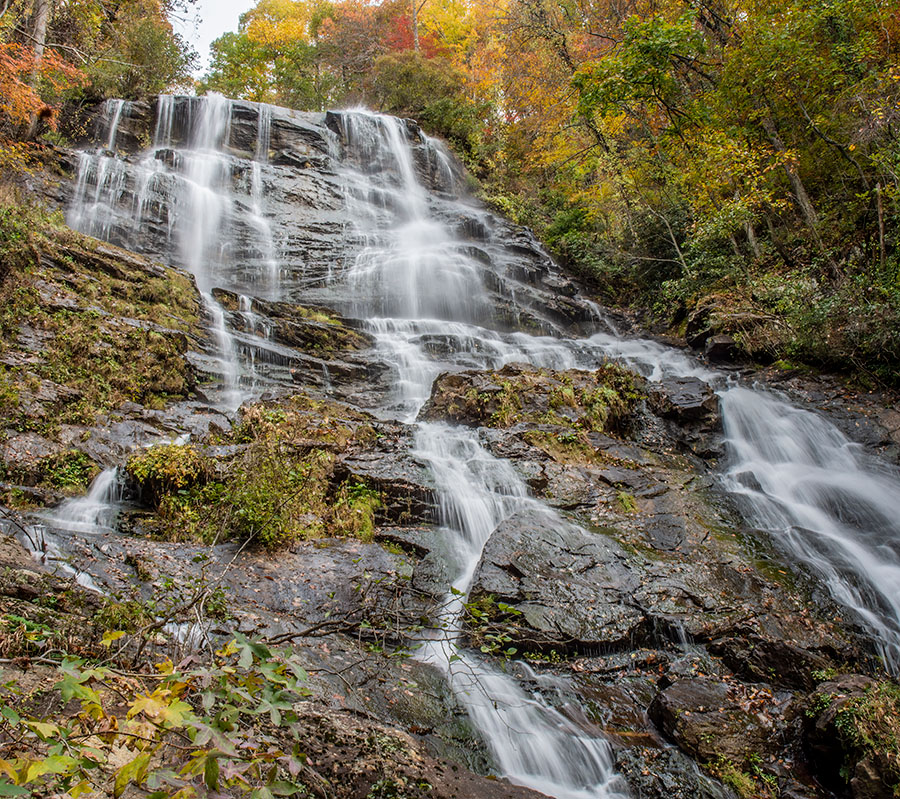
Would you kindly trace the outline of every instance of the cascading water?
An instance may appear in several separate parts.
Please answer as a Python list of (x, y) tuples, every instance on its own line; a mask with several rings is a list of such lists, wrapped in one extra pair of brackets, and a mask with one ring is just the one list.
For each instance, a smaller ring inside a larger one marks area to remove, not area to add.
[(265, 215), (263, 166), (267, 163), (272, 117), (270, 107), (258, 106), (257, 146), (252, 159), (231, 155), (232, 102), (217, 94), (182, 104), (183, 118), (179, 118), (174, 96), (158, 97), (153, 145), (133, 160), (116, 157), (115, 146), (118, 128), (129, 107), (122, 101), (108, 101), (102, 118), (107, 127), (105, 147), (81, 154), (74, 198), (68, 214), (69, 225), (86, 233), (140, 250), (134, 243), (150, 228), (162, 228), (165, 239), (160, 254), (184, 267), (194, 276), (204, 304), (215, 349), (216, 366), (211, 370), (220, 374), (224, 388), (218, 402), (233, 409), (249, 396), (245, 389), (256, 385), (256, 375), (244, 367), (253, 360), (240, 358), (243, 344), (229, 326), (226, 312), (212, 294), (215, 287), (232, 287), (234, 266), (238, 258), (256, 263), (256, 282), (262, 287), (277, 282), (277, 257), (271, 227)]
[[(115, 155), (118, 127), (129, 117), (126, 104), (107, 106), (103, 148), (82, 154), (70, 222), (75, 228), (129, 246), (146, 227), (158, 233), (158, 254), (191, 270), (207, 305), (229, 405), (265, 387), (265, 375), (257, 372), (261, 355), (278, 353), (250, 295), (301, 303), (311, 296), (361, 320), (374, 339), (376, 355), (393, 368), (397, 384), (379, 412), (413, 423), (439, 372), (463, 369), (494, 369), (516, 360), (554, 369), (593, 368), (616, 357), (652, 380), (691, 376), (718, 386), (730, 454), (726, 486), (743, 500), (755, 525), (771, 533), (789, 554), (823, 576), (833, 596), (850, 608), (874, 635), (887, 663), (895, 672), (900, 658), (900, 528), (900, 480), (894, 471), (868, 461), (831, 425), (764, 392), (726, 385), (723, 377), (682, 353), (647, 340), (621, 338), (596, 305), (576, 296), (589, 330), (587, 338), (566, 338), (531, 287), (534, 277), (510, 278), (500, 267), (510, 247), (501, 235), (493, 239), (491, 214), (460, 200), (455, 170), (444, 150), (399, 120), (360, 111), (338, 115), (342, 147), (317, 120), (343, 201), (347, 241), (344, 260), (329, 259), (324, 285), (305, 281), (305, 265), (289, 267), (280, 258), (266, 213), (273, 108), (243, 104), (256, 110), (256, 145), (236, 153), (230, 140), (234, 105), (222, 98), (158, 98), (153, 147), (129, 160)], [(571, 719), (539, 697), (526, 694), (514, 679), (457, 646), (462, 606), (485, 543), (499, 522), (522, 510), (551, 515), (554, 526), (570, 524), (533, 498), (509, 464), (490, 455), (472, 430), (425, 423), (418, 425), (416, 457), (430, 465), (438, 490), (454, 591), (447, 597), (438, 627), (423, 639), (417, 657), (442, 672), (493, 755), (498, 770), (511, 780), (563, 799), (624, 796), (628, 790), (614, 772), (609, 744), (580, 719)], [(226, 288), (238, 295), (238, 308), (227, 310), (215, 300), (214, 288)], [(323, 386), (331, 386), (328, 369), (323, 361)], [(228, 325), (236, 313), (242, 331)]]
[[(346, 184), (351, 207), (362, 196), (390, 196), (392, 216), (376, 215), (375, 225), (365, 229), (360, 220), (372, 225), (373, 215), (353, 215), (365, 245), (345, 277), (355, 310), (365, 316), (383, 357), (396, 367), (398, 378), (394, 407), (412, 421), (429, 393), (435, 374), (448, 366), (430, 361), (421, 341), (430, 333), (455, 337), (454, 351), (462, 358), (496, 365), (520, 358), (559, 367), (578, 363), (575, 347), (553, 339), (516, 334), (501, 335), (465, 322), (483, 316), (490, 304), (476, 267), (455, 250), (451, 232), (428, 213), (424, 190), (417, 179), (404, 125), (400, 120), (357, 112), (343, 117), (348, 148), (357, 150), (370, 163), (375, 154), (389, 163), (385, 171), (367, 175), (353, 170)], [(476, 431), (423, 422), (418, 427), (416, 456), (430, 466), (438, 489), (445, 535), (451, 543), (446, 553), (454, 589), (445, 599), (436, 629), (426, 638), (416, 656), (442, 672), (489, 749), (499, 770), (507, 779), (562, 799), (627, 796), (627, 786), (613, 771), (611, 747), (600, 735), (580, 728), (537, 697), (528, 697), (511, 677), (457, 648), (465, 597), (489, 536), (501, 521), (530, 504), (539, 506), (509, 463), (493, 457), (480, 445)]]
[(50, 511), (36, 516), (35, 523), (19, 528), (19, 537), (24, 546), (31, 551), (33, 556), (48, 565), (65, 573), (72, 574), (79, 583), (90, 590), (101, 593), (101, 589), (88, 574), (74, 569), (69, 565), (66, 553), (65, 535), (73, 532), (90, 536), (97, 535), (112, 529), (119, 511), (123, 493), (123, 476), (118, 468), (111, 467), (102, 471), (94, 480), (87, 494), (81, 497), (66, 500)]
[(725, 477), (727, 488), (743, 500), (749, 519), (772, 536), (774, 543), (824, 580), (832, 596), (855, 613), (858, 619), (871, 633), (887, 667), (896, 674), (900, 665), (900, 480), (896, 471), (867, 457), (836, 428), (815, 414), (799, 409), (771, 395), (737, 386), (721, 393), (722, 414), (732, 463)]
[(441, 516), (449, 542), (447, 557), (454, 575), (453, 590), (444, 599), (438, 627), (426, 638), (415, 657), (440, 669), (486, 743), (499, 769), (509, 780), (561, 799), (589, 799), (593, 797), (624, 797), (628, 794), (625, 782), (614, 774), (610, 747), (603, 738), (579, 726), (539, 698), (528, 696), (510, 676), (498, 671), (458, 647), (465, 598), (487, 540), (500, 522), (528, 506), (551, 517), (557, 527), (568, 524), (528, 495), (527, 488), (510, 464), (487, 453), (471, 430), (426, 423), (419, 426), (416, 455), (430, 466), (440, 491)]
[(344, 171), (349, 214), (364, 245), (356, 256), (345, 277), (350, 301), (348, 310), (360, 316), (393, 317), (410, 320), (433, 318), (451, 321), (477, 321), (487, 310), (477, 264), (460, 249), (448, 230), (428, 213), (425, 188), (417, 181), (412, 152), (406, 139), (404, 124), (396, 119), (362, 112), (343, 115), (349, 150), (358, 156), (360, 167)]

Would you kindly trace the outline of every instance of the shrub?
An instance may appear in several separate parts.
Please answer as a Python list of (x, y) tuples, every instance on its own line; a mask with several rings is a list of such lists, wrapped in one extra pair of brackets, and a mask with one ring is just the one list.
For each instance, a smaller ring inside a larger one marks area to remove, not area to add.
[(166, 495), (185, 491), (206, 481), (209, 477), (211, 465), (209, 460), (201, 455), (193, 446), (172, 444), (155, 446), (129, 457), (126, 468), (130, 477), (137, 483), (143, 500), (157, 507)]

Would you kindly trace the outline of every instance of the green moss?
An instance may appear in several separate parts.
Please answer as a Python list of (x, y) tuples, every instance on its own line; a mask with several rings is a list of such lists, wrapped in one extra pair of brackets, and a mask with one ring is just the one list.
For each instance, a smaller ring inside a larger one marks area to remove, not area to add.
[(570, 379), (563, 378), (564, 384), (555, 388), (550, 392), (549, 403), (550, 407), (554, 409), (565, 407), (569, 407), (573, 408), (577, 407), (576, 395)]
[(761, 787), (754, 777), (738, 768), (732, 761), (721, 755), (708, 769), (726, 785), (734, 790), (741, 799), (758, 799), (771, 795), (766, 791), (761, 792)]
[(363, 483), (352, 481), (341, 485), (336, 494), (336, 500), (333, 505), (333, 521), (331, 527), (332, 531), (338, 534), (353, 537), (365, 541), (371, 541), (374, 535), (375, 523), (375, 513), (382, 505), (381, 495)]
[(367, 416), (340, 406), (298, 395), (281, 404), (262, 403), (242, 409), (242, 419), (229, 436), (221, 436), (219, 443), (240, 445), (237, 453), (217, 462), (203, 456), (193, 447), (168, 445), (141, 452), (129, 459), (127, 469), (146, 501), (158, 510), (155, 533), (167, 539), (211, 542), (228, 539), (247, 540), (270, 549), (285, 546), (294, 541), (325, 536), (347, 536), (369, 541), (373, 538), (376, 512), (381, 504), (380, 494), (359, 481), (339, 480), (335, 473), (336, 453), (353, 442), (367, 444), (376, 434)]
[(0, 413), (9, 414), (17, 411), (20, 403), (20, 396), (14, 374), (10, 372), (6, 366), (0, 365)]
[(594, 447), (587, 440), (583, 432), (572, 430), (557, 433), (535, 430), (527, 430), (523, 436), (527, 442), (541, 450), (558, 463), (569, 464), (588, 464), (597, 461), (597, 453)]
[[(194, 388), (193, 372), (184, 357), (190, 337), (201, 331), (199, 302), (190, 279), (177, 271), (149, 265), (135, 256), (65, 229), (59, 220), (30, 207), (0, 200), (0, 305), (0, 350), (15, 353), (27, 366), (4, 370), (0, 379), (0, 423), (22, 430), (33, 430), (53, 437), (61, 424), (93, 424), (100, 414), (131, 400), (158, 409), (170, 398), (187, 396)], [(54, 399), (27, 403), (28, 395), (36, 394), (43, 380), (67, 388)], [(36, 344), (23, 346), (19, 335), (24, 329)]]
[(41, 207), (31, 203), (20, 203), (15, 197), (7, 195), (0, 199), (0, 282), (4, 282), (8, 279), (24, 272), (40, 261), (39, 246), (45, 230), (54, 225), (58, 224), (58, 220)]
[(872, 756), (877, 760), (883, 774), (888, 777), (895, 789), (900, 788), (900, 685), (887, 679), (870, 685), (861, 696), (850, 697), (836, 712), (834, 724), (847, 751), (848, 761), (844, 774), (850, 775), (849, 764)]
[(627, 427), (637, 404), (643, 396), (638, 376), (617, 364), (607, 364), (592, 372), (555, 372), (544, 369), (523, 369), (509, 366), (493, 374), (500, 389), (480, 392), (472, 388), (462, 397), (465, 407), (454, 397), (457, 406), (446, 409), (451, 417), (474, 417), (489, 427), (507, 428), (519, 423), (550, 424), (596, 432), (618, 431)]
[(625, 513), (632, 513), (637, 512), (638, 508), (636, 498), (631, 494), (623, 491), (619, 491), (616, 497), (616, 501), (620, 508)]

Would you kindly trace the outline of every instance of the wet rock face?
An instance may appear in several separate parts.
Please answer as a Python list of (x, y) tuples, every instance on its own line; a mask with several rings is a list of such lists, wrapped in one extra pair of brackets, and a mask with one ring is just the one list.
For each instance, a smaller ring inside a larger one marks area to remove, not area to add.
[(241, 297), (233, 292), (217, 288), (212, 291), (214, 297), (231, 315), (230, 320), (234, 329), (267, 338), (283, 345), (325, 358), (344, 351), (355, 351), (368, 349), (373, 343), (371, 336), (346, 326), (343, 319), (333, 310), (321, 307), (308, 307), (286, 302), (273, 302), (258, 298)]
[(702, 762), (711, 762), (720, 757), (743, 762), (745, 752), (751, 750), (763, 755), (768, 755), (774, 744), (775, 729), (752, 712), (753, 701), (765, 706), (771, 702), (771, 696), (764, 693), (761, 697), (751, 689), (741, 692), (734, 686), (717, 680), (699, 678), (678, 681), (658, 694), (648, 711), (657, 727), (684, 750)]
[[(29, 265), (1, 287), (9, 325), (0, 362), (6, 395), (0, 406), (0, 424), (6, 431), (1, 456), (5, 465), (5, 479), (14, 485), (47, 489), (42, 501), (51, 502), (61, 494), (85, 491), (91, 476), (86, 464), (120, 464), (124, 453), (133, 448), (136, 437), (164, 435), (178, 425), (192, 426), (189, 417), (196, 413), (211, 416), (210, 408), (182, 405), (196, 388), (196, 376), (185, 356), (203, 340), (198, 297), (188, 277), (154, 261), (46, 222), (33, 231), (33, 245), (28, 254)], [(76, 469), (79, 454), (85, 458), (85, 469)], [(171, 415), (163, 408), (170, 402)]]
[(853, 799), (890, 799), (900, 787), (900, 758), (897, 751), (897, 709), (900, 704), (900, 694), (895, 683), (857, 674), (842, 674), (820, 684), (807, 699), (803, 715), (803, 722), (806, 748), (811, 760), (820, 771), (823, 781), (837, 791), (848, 786)]
[(708, 384), (696, 378), (685, 377), (683, 378), (668, 378), (651, 386), (649, 394), (650, 405), (661, 417), (685, 424), (700, 423), (714, 426), (718, 421), (718, 399)]
[[(344, 290), (334, 288), (334, 278), (351, 266), (362, 237), (347, 223), (345, 187), (339, 174), (349, 165), (391, 173), (397, 170), (392, 158), (347, 134), (347, 115), (340, 113), (314, 114), (269, 107), (269, 152), (260, 152), (261, 111), (254, 103), (232, 102), (228, 140), (221, 143), (229, 158), (230, 181), (240, 195), (257, 179), (265, 196), (265, 221), (272, 231), (281, 288), (306, 302), (334, 307), (349, 315), (356, 313)], [(485, 211), (456, 202), (465, 193), (462, 168), (450, 154), (438, 149), (408, 120), (404, 127), (421, 182), (434, 190), (429, 199), (429, 214), (465, 235), (453, 246), (470, 262), (491, 299), (474, 320), (499, 329), (525, 329), (547, 333), (591, 324), (593, 317), (589, 308), (577, 298), (579, 286), (558, 269), (531, 233)], [(117, 206), (144, 208), (140, 225), (118, 212), (100, 223), (104, 239), (157, 258), (180, 259), (171, 247), (177, 220), (171, 210), (178, 183), (170, 174), (146, 187), (130, 173), (121, 175), (121, 191), (114, 201)], [(119, 117), (115, 148), (130, 165), (151, 157), (165, 162), (174, 173), (181, 169), (179, 149), (191, 144), (190, 122), (199, 116), (200, 98), (176, 97), (165, 101), (170, 127), (161, 126), (161, 103), (126, 103)], [(269, 266), (261, 256), (256, 222), (236, 221), (227, 232), (231, 243), (223, 256), (230, 276), (225, 287), (251, 293)], [(96, 133), (92, 143), (102, 150), (108, 138), (113, 106), (108, 104), (95, 107), (85, 128)], [(71, 182), (47, 194), (67, 203), (74, 188)], [(75, 159), (64, 152), (60, 159), (75, 168)], [(168, 131), (167, 141), (159, 140), (162, 128)]]
[(579, 647), (621, 647), (634, 642), (645, 633), (646, 617), (630, 598), (638, 583), (622, 564), (626, 557), (624, 552), (602, 536), (593, 536), (550, 515), (536, 511), (517, 514), (499, 525), (487, 543), (473, 582), (471, 600), (477, 603), (480, 597), (492, 596), (513, 606), (521, 615), (521, 624), (515, 619), (507, 627), (515, 644), (524, 649), (567, 650), (575, 641)]
[[(158, 409), (144, 398), (105, 409), (93, 425), (63, 424), (51, 434), (33, 427), (84, 399), (84, 389), (47, 376), (28, 382), (19, 398), (32, 427), (11, 431), (3, 446), (25, 482), (37, 482), (46, 461), (74, 448), (106, 466), (124, 462), (136, 443), (190, 433), (217, 489), (189, 508), (201, 518), (232, 502), (229, 524), (248, 515), (260, 461), (245, 457), (263, 431), (276, 478), (324, 461), (316, 477), (322, 490), (288, 520), (294, 527), (274, 555), (222, 540), (233, 528), (215, 527), (216, 546), (147, 539), (159, 519), (145, 508), (125, 515), (135, 536), (72, 537), (72, 561), (124, 595), (151, 597), (172, 580), (187, 589), (205, 570), (223, 571), (231, 627), (253, 635), (297, 639), (343, 704), (401, 722), (435, 746), (476, 752), (464, 761), (485, 770), (484, 749), (452, 701), (434, 699), (441, 676), (402, 658), (381, 659), (378, 649), (413, 645), (422, 628), (433, 624), (452, 581), (434, 478), (413, 453), (412, 428), (359, 411), (384, 407), (393, 376), (355, 317), (360, 311), (334, 288), (333, 277), (349, 269), (360, 242), (348, 225), (340, 169), (373, 156), (348, 137), (343, 114), (302, 114), (274, 108), (268, 152), (254, 164), (261, 114), (254, 104), (232, 105), (227, 175), (241, 203), (258, 169), (280, 273), (266, 273), (252, 229), (235, 232), (236, 249), (225, 256), (226, 288), (212, 287), (240, 352), (272, 394), (238, 414), (222, 414), (203, 403), (203, 379), (216, 377), (214, 352), (195, 331), (200, 311), (194, 290), (170, 305), (193, 313), (191, 324), (99, 304), (129, 330), (178, 343), (179, 359), (198, 380), (171, 393), (181, 399)], [(718, 398), (703, 382), (688, 377), (649, 384), (619, 367), (557, 371), (512, 364), (501, 369), (447, 373), (438, 378), (421, 418), (470, 426), (493, 455), (508, 459), (546, 509), (531, 505), (503, 520), (488, 541), (474, 579), (465, 636), (490, 657), (511, 647), (534, 666), (529, 686), (560, 706), (593, 704), (590, 721), (568, 708), (577, 724), (598, 725), (617, 745), (617, 762), (637, 797), (774, 797), (773, 779), (785, 797), (824, 796), (799, 766), (798, 707), (823, 673), (857, 656), (840, 632), (811, 612), (800, 591), (761, 569), (735, 538), (738, 523), (702, 461), (720, 455)], [(485, 211), (455, 203), (459, 176), (441, 171), (416, 124), (403, 125), (421, 181), (435, 190), (428, 211), (461, 235), (452, 251), (471, 264), (491, 299), (479, 322), (499, 330), (586, 333), (595, 319), (573, 281), (561, 274), (531, 234)], [(335, 777), (335, 796), (367, 796), (372, 784), (361, 771), (382, 768), (358, 736), (385, 732), (334, 709), (310, 713), (311, 755)], [(97, 281), (116, 281), (117, 292), (171, 278), (173, 270), (101, 244), (84, 257), (84, 266)], [(149, 198), (146, 225), (111, 225), (110, 238), (145, 252), (172, 257), (165, 185)], [(429, 796), (525, 797), (526, 791), (436, 766)], [(135, 103), (122, 118), (116, 145), (134, 164), (155, 134), (157, 108)], [(707, 315), (688, 322), (692, 343), (711, 360), (734, 358), (732, 329)], [(45, 274), (34, 289), (49, 313), (80, 313), (91, 290)], [(835, 761), (848, 755), (836, 742), (836, 713), (804, 731), (803, 743), (813, 762)], [(22, 324), (9, 366), (31, 370), (52, 338), (43, 324)], [(869, 755), (853, 760), (856, 796), (874, 796), (892, 778), (881, 760)], [(176, 169), (196, 99), (176, 99), (171, 142), (154, 156)], [(436, 360), (462, 350), (458, 335), (429, 332), (419, 340)], [(900, 422), (887, 414), (864, 433), (888, 445)], [(266, 502), (279, 511), (303, 490), (299, 480)], [(837, 687), (861, 702), (867, 695), (865, 685)], [(384, 156), (369, 159), (370, 170), (396, 170)], [(126, 179), (122, 203), (133, 204), (136, 186)], [(59, 499), (38, 485), (29, 496)], [(281, 422), (300, 409), (287, 430)]]
[(635, 794), (642, 799), (732, 799), (734, 794), (722, 784), (702, 773), (694, 762), (676, 749), (666, 748), (634, 747), (617, 751), (616, 768), (624, 775)]
[(697, 378), (687, 377), (683, 378), (668, 378), (650, 385), (648, 393), (648, 405), (663, 421), (668, 434), (687, 450), (704, 459), (716, 458), (724, 454), (724, 446), (722, 440), (718, 398), (710, 386)]
[(743, 679), (750, 681), (772, 682), (778, 685), (796, 689), (811, 690), (816, 683), (815, 674), (827, 670), (837, 654), (826, 647), (824, 652), (799, 646), (788, 640), (768, 639), (748, 631), (737, 631), (742, 635), (716, 639), (710, 645), (710, 651), (723, 659), (724, 663)]
[(363, 396), (381, 397), (388, 392), (389, 366), (374, 357), (371, 351), (373, 340), (370, 335), (351, 326), (349, 321), (332, 309), (286, 302), (275, 302), (216, 288), (211, 293), (224, 310), (229, 327), (233, 331), (236, 346), (243, 356), (252, 361), (255, 378), (266, 383), (273, 391), (278, 386), (299, 391), (315, 386), (328, 395), (343, 399), (352, 399), (355, 404), (362, 407), (376, 405), (378, 400), (364, 401)]

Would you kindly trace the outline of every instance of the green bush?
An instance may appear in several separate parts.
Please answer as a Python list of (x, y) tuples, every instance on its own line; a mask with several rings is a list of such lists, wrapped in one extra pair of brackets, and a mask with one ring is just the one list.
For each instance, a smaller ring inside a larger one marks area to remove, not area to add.
[(126, 466), (127, 473), (137, 484), (143, 499), (157, 507), (166, 495), (185, 491), (205, 482), (209, 477), (211, 466), (210, 461), (199, 453), (194, 446), (170, 444), (155, 446), (131, 456), (128, 460)]
[(99, 472), (99, 467), (90, 457), (78, 450), (71, 450), (47, 460), (42, 467), (47, 482), (55, 488), (77, 493), (83, 493)]

